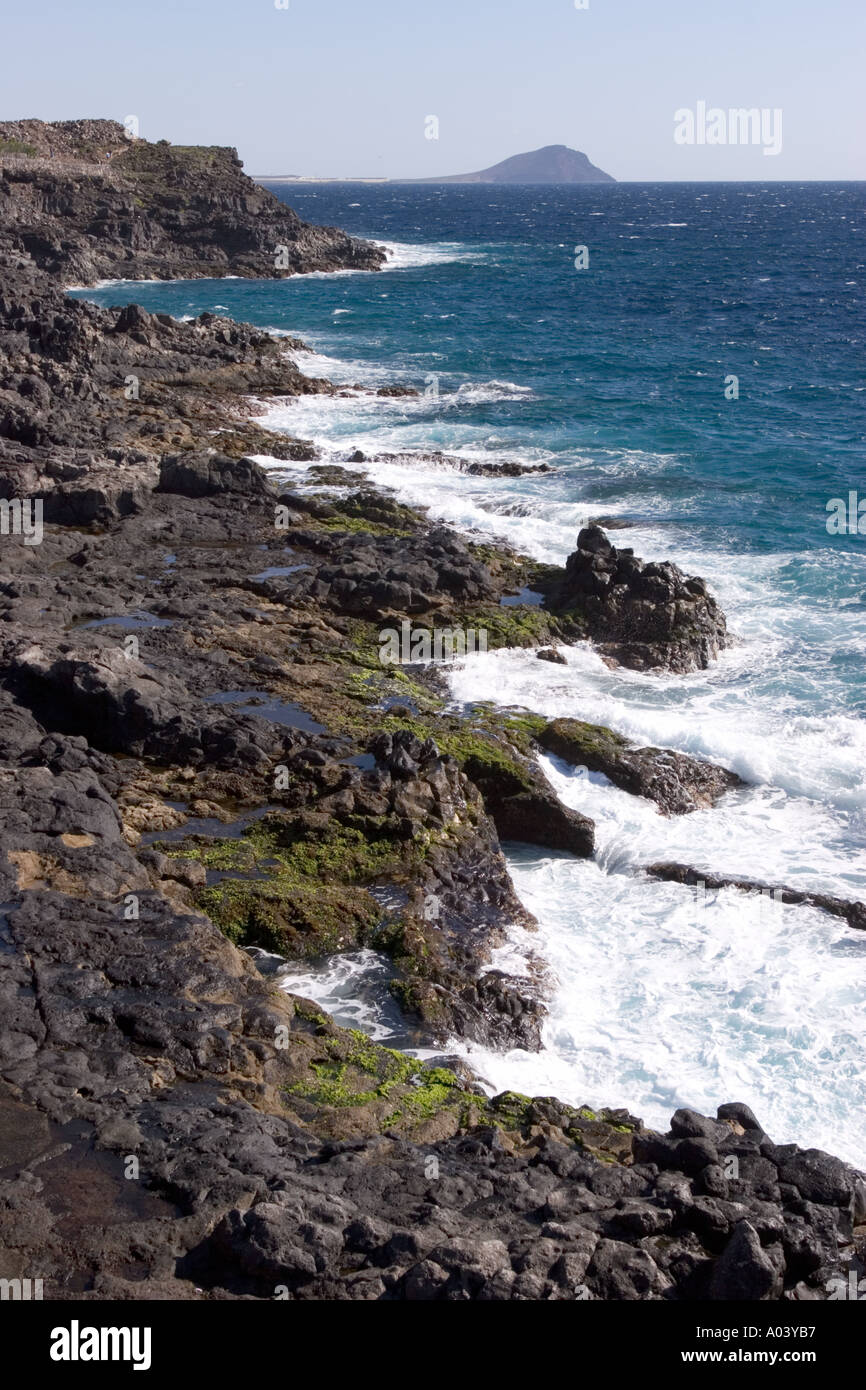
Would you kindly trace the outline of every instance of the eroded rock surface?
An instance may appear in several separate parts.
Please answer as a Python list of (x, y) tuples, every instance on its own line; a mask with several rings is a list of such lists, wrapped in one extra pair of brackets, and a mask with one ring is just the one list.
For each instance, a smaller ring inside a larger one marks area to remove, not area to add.
[[(273, 279), (291, 273), (351, 268), (378, 269), (384, 262), (384, 252), (339, 230), (305, 224), (294, 211), (244, 174), (236, 150), (226, 147), (181, 147), (129, 138), (121, 124), (111, 121), (61, 122), (0, 122), (0, 221), (7, 246), (28, 252), (50, 273), (67, 276), (66, 283), (92, 283), (101, 279), (165, 279), (234, 274)], [(33, 155), (8, 153), (10, 141)]]
[(725, 617), (701, 578), (687, 577), (671, 562), (643, 562), (631, 549), (614, 547), (600, 526), (594, 525), (580, 530), (575, 551), (568, 557), (564, 577), (554, 585), (548, 601), (553, 610), (568, 615), (583, 626), (584, 634), (592, 639), (602, 653), (618, 663), (637, 669), (662, 669), (679, 672), (706, 668), (728, 642)]

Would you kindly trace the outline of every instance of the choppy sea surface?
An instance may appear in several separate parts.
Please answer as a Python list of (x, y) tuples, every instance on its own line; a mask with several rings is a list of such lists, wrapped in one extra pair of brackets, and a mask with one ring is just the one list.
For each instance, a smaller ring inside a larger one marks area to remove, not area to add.
[[(305, 276), (276, 281), (214, 280), (114, 284), (81, 293), (106, 304), (132, 301), (182, 318), (211, 310), (305, 339), (302, 370), (363, 389), (343, 397), (289, 399), (269, 408), (268, 424), (316, 442), (323, 456), (345, 464), (350, 454), (444, 452), (471, 460), (549, 463), (555, 473), (490, 479), (408, 459), (366, 466), (378, 481), (462, 531), (502, 537), (540, 559), (563, 562), (585, 520), (603, 515), (631, 523), (612, 537), (647, 558), (669, 558), (710, 581), (739, 640), (709, 672), (670, 677), (609, 670), (585, 645), (569, 649), (567, 666), (550, 665), (521, 650), (472, 655), (449, 672), (454, 702), (487, 700), (606, 723), (635, 740), (707, 756), (736, 770), (749, 784), (711, 811), (665, 819), (649, 804), (548, 759), (544, 766), (561, 799), (597, 820), (598, 853), (591, 863), (509, 845), (509, 865), (518, 893), (540, 923), (532, 939), (515, 929), (498, 962), (520, 972), (530, 948), (545, 957), (555, 978), (543, 1052), (496, 1054), (454, 1042), (491, 1085), (593, 1105), (624, 1105), (659, 1126), (679, 1104), (712, 1112), (723, 1100), (746, 1100), (775, 1139), (815, 1145), (866, 1165), (866, 936), (819, 912), (729, 891), (716, 894), (645, 880), (634, 869), (659, 858), (866, 901), (866, 535), (828, 532), (830, 499), (866, 500), (866, 321), (864, 311), (866, 184), (766, 184), (531, 187), (300, 185), (273, 189), (310, 221), (334, 224), (388, 246), (387, 272)], [(368, 951), (287, 980), (381, 1038), (396, 1025), (384, 999), (382, 963)], [(368, 390), (395, 381), (419, 387), (420, 397), (384, 398)], [(305, 465), (272, 465), (302, 477)]]

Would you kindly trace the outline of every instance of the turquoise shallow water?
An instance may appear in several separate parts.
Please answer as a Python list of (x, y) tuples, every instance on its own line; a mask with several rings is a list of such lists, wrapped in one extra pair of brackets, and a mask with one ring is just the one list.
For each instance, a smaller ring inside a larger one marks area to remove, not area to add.
[[(866, 898), (866, 535), (828, 535), (826, 503), (854, 492), (864, 499), (864, 184), (631, 185), (544, 189), (303, 185), (277, 191), (310, 221), (332, 223), (390, 245), (389, 271), (259, 282), (233, 280), (112, 285), (86, 294), (107, 304), (131, 301), (181, 317), (212, 309), (305, 339), (304, 370), (366, 389), (339, 399), (288, 400), (270, 409), (270, 423), (316, 441), (324, 456), (439, 449), (473, 458), (551, 462), (559, 471), (536, 478), (482, 479), (399, 459), (370, 470), (384, 483), (462, 529), (500, 535), (541, 558), (563, 560), (589, 516), (616, 515), (634, 526), (614, 537), (648, 557), (669, 557), (711, 581), (741, 641), (709, 672), (671, 679), (608, 671), (589, 650), (574, 648), (564, 669), (516, 652), (472, 658), (451, 674), (454, 700), (492, 699), (607, 722), (635, 739), (698, 752), (737, 768), (750, 785), (715, 811), (670, 822), (600, 781), (575, 783), (553, 764), (549, 770), (563, 798), (593, 815), (599, 827), (599, 858), (591, 866), (514, 851), (511, 872), (542, 924), (540, 946), (557, 977), (544, 1054), (474, 1057), (493, 1082), (598, 1103), (620, 1102), (661, 1123), (674, 1105), (747, 1098), (782, 1138), (814, 1141), (864, 1162), (865, 939), (822, 915), (786, 908), (768, 919), (739, 894), (697, 907), (685, 890), (638, 879), (634, 869), (652, 858), (679, 858), (714, 869)], [(371, 398), (369, 388), (397, 380), (419, 387), (421, 398)], [(529, 943), (514, 939), (507, 964), (518, 969)], [(587, 270), (573, 265), (578, 245), (590, 251)], [(729, 376), (738, 377), (739, 399), (724, 398)], [(319, 978), (324, 1000), (334, 983), (326, 970)]]

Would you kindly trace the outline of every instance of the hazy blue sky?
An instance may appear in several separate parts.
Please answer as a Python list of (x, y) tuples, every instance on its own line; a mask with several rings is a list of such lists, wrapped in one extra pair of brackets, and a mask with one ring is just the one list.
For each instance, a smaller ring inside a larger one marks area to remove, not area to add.
[[(289, 0), (285, 10), (270, 0), (84, 0), (7, 1), (3, 25), (5, 59), (0, 119), (138, 115), (144, 138), (237, 146), (249, 172), (360, 176), (418, 177), (473, 170), (543, 144), (570, 144), (619, 179), (849, 179), (866, 177), (863, 70), (866, 57), (865, 0), (593, 0), (581, 11), (572, 0)], [(782, 108), (782, 153), (766, 157), (758, 145), (676, 145), (673, 112), (702, 100), (715, 107)], [(425, 139), (425, 117), (439, 118), (439, 140)]]

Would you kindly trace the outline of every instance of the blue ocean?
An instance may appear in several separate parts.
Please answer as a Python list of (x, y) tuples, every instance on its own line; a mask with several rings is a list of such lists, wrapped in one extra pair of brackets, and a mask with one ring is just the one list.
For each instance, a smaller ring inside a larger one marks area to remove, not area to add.
[[(815, 1145), (866, 1164), (866, 935), (823, 913), (729, 890), (714, 894), (644, 879), (638, 867), (662, 859), (866, 901), (866, 535), (857, 531), (857, 505), (866, 498), (863, 440), (866, 433), (864, 183), (529, 186), (298, 184), (272, 186), (307, 221), (337, 225), (388, 247), (388, 270), (263, 280), (122, 283), (76, 292), (105, 304), (133, 302), (183, 318), (209, 309), (305, 340), (301, 369), (345, 384), (344, 395), (271, 401), (263, 422), (317, 443), (322, 456), (345, 464), (354, 450), (393, 457), (365, 468), (383, 485), (465, 533), (502, 538), (535, 557), (562, 563), (587, 519), (608, 516), (629, 525), (611, 537), (649, 559), (670, 559), (710, 582), (738, 640), (709, 671), (680, 677), (611, 670), (584, 644), (570, 649), (563, 667), (518, 650), (471, 655), (448, 672), (455, 706), (484, 700), (605, 723), (636, 741), (700, 754), (734, 768), (748, 783), (714, 809), (670, 819), (597, 776), (581, 777), (552, 758), (543, 764), (561, 799), (596, 819), (598, 851), (591, 863), (508, 845), (508, 862), (518, 893), (540, 923), (532, 936), (515, 926), (496, 963), (518, 974), (540, 956), (551, 972), (544, 1051), (497, 1054), (453, 1041), (489, 1085), (595, 1105), (623, 1105), (658, 1126), (681, 1104), (711, 1113), (720, 1101), (746, 1100), (776, 1140)], [(319, 999), (337, 1015), (384, 1039), (393, 1025), (378, 988), (381, 964), (367, 951), (288, 978), (288, 987)], [(439, 451), (469, 460), (550, 464), (555, 472), (518, 478), (472, 476), (429, 456)], [(396, 382), (418, 387), (419, 397), (376, 397), (375, 387)], [(307, 466), (263, 461), (301, 482)], [(844, 504), (845, 527), (828, 529)]]

